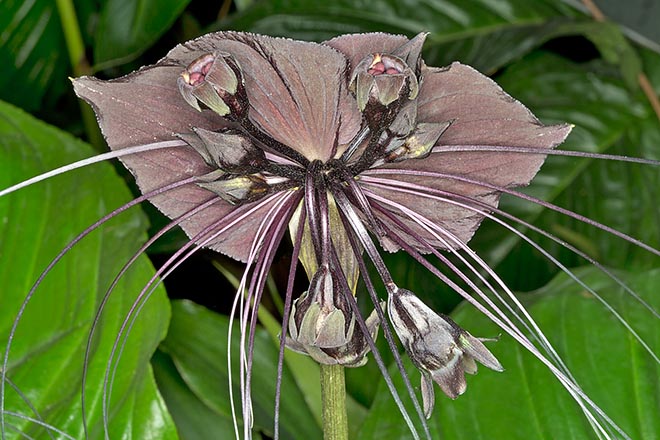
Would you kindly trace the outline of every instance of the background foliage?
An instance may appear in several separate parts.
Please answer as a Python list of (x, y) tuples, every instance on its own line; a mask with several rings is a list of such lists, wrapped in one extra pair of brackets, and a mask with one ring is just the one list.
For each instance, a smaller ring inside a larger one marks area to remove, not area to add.
[[(643, 71), (657, 95), (660, 91), (660, 36), (657, 29), (658, 3), (600, 0), (596, 3), (612, 21), (598, 22), (578, 0), (338, 0), (322, 3), (310, 0), (229, 1), (219, 4), (194, 0), (4, 0), (0, 5), (0, 165), (0, 188), (104, 149), (88, 112), (74, 97), (67, 77), (88, 73), (109, 79), (156, 61), (177, 43), (213, 30), (232, 29), (320, 41), (341, 33), (380, 31), (407, 34), (430, 31), (425, 51), (426, 64), (440, 66), (459, 59), (494, 77), (506, 91), (524, 103), (546, 123), (568, 121), (576, 128), (563, 148), (660, 159), (660, 123), (638, 83)], [(132, 328), (113, 379), (109, 420), (111, 438), (152, 438), (213, 439), (233, 436), (227, 386), (227, 309), (233, 295), (232, 276), (241, 268), (207, 251), (191, 260), (152, 294)], [(7, 371), (17, 389), (8, 388), (6, 400), (8, 438), (49, 438), (47, 432), (31, 419), (44, 420), (76, 438), (82, 438), (81, 373), (88, 330), (108, 286), (129, 256), (165, 221), (151, 207), (123, 214), (78, 244), (37, 290), (16, 335)], [(657, 363), (597, 301), (520, 238), (486, 221), (471, 244), (505, 280), (522, 298), (588, 394), (635, 440), (660, 437), (660, 370)], [(12, 322), (33, 281), (65, 244), (98, 218), (129, 200), (134, 189), (124, 170), (106, 164), (76, 171), (0, 200), (0, 349), (4, 350)], [(592, 432), (577, 407), (544, 367), (505, 336), (492, 348), (507, 370), (502, 375), (487, 370), (469, 379), (468, 393), (454, 402), (440, 395), (430, 425), (435, 438), (462, 439), (591, 438)], [(630, 234), (657, 248), (660, 242), (660, 170), (650, 166), (550, 156), (528, 192)], [(567, 241), (618, 272), (656, 310), (660, 310), (658, 257), (594, 228), (534, 205), (504, 196), (502, 208)], [(186, 239), (180, 232), (161, 239), (122, 280), (107, 303), (95, 335), (85, 391), (90, 438), (100, 436), (105, 367), (124, 316), (157, 265)], [(410, 438), (372, 361), (365, 367), (347, 372), (351, 429), (354, 438)], [(289, 255), (285, 248), (278, 258), (257, 338), (255, 380), (255, 432), (264, 438), (271, 436), (279, 311), (277, 290)], [(287, 355), (281, 412), (282, 438), (320, 438), (318, 367), (304, 357)], [(469, 306), (458, 305), (460, 299), (404, 255), (385, 256), (396, 280), (442, 312), (450, 314), (474, 335), (494, 337), (500, 332)], [(602, 293), (657, 353), (660, 342), (659, 320), (594, 268), (576, 268), (576, 272)], [(587, 264), (556, 243), (526, 231), (565, 265), (574, 268)]]

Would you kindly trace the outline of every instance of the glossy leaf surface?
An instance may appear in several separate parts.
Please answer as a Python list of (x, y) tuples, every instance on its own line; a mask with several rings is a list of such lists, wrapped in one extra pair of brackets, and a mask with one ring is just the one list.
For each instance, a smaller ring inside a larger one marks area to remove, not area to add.
[[(8, 366), (8, 376), (37, 409), (44, 421), (76, 438), (83, 438), (80, 389), (85, 346), (89, 329), (102, 297), (115, 275), (145, 237), (145, 218), (134, 210), (93, 233), (72, 250), (45, 279), (28, 305), (15, 335)], [(69, 241), (104, 214), (131, 199), (129, 192), (110, 166), (102, 164), (90, 168), (73, 172), (0, 199), (0, 257), (5, 264), (0, 265), (0, 300), (3, 306), (0, 315), (0, 347), (3, 353), (12, 323), (21, 303), (43, 269)], [(149, 362), (150, 355), (164, 335), (169, 318), (169, 305), (162, 289), (158, 289), (142, 311), (131, 331), (115, 376), (110, 399), (110, 438), (176, 439), (173, 423), (155, 386)], [(90, 155), (91, 148), (67, 134), (36, 120), (10, 105), (0, 103), (0, 187), (4, 188), (39, 173)], [(110, 299), (96, 329), (87, 376), (86, 411), (90, 437), (102, 437), (101, 411), (104, 375), (111, 348), (126, 313), (153, 272), (150, 263), (141, 257), (133, 269), (123, 277)], [(19, 438), (16, 429), (35, 438), (48, 438), (46, 432), (32, 424), (7, 415), (7, 423), (15, 427), (7, 432), (9, 438)], [(33, 417), (37, 417), (16, 392), (8, 387), (5, 402), (5, 410)]]

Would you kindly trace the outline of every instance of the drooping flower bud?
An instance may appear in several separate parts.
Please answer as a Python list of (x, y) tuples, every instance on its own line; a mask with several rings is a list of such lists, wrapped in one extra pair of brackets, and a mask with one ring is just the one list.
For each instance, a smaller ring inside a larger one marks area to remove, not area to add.
[(254, 146), (250, 140), (242, 134), (230, 131), (217, 132), (193, 127), (193, 133), (186, 133), (177, 135), (196, 150), (209, 166), (233, 173), (238, 174), (254, 173), (262, 169), (266, 160), (262, 150)]
[[(308, 355), (320, 363), (330, 365), (338, 364), (350, 367), (356, 367), (364, 365), (367, 361), (366, 354), (369, 350), (369, 345), (343, 293), (328, 266), (321, 266), (311, 280), (309, 290), (305, 292), (293, 303), (289, 324), (289, 332), (290, 336), (287, 340), (287, 345), (290, 349)], [(376, 338), (379, 322), (375, 310), (366, 320), (367, 327), (372, 338)]]
[(199, 101), (221, 116), (231, 115), (240, 118), (246, 114), (248, 106), (240, 67), (232, 56), (224, 52), (216, 51), (199, 57), (189, 64), (178, 79), (177, 84), (182, 97), (194, 108), (201, 111)]
[(232, 204), (236, 204), (245, 203), (257, 200), (267, 194), (271, 188), (264, 177), (257, 173), (249, 175), (243, 175), (231, 178), (199, 183), (197, 185), (213, 192), (217, 194), (225, 200)]
[(411, 134), (400, 144), (389, 144), (385, 151), (386, 156), (383, 161), (390, 162), (399, 162), (404, 160), (424, 158), (428, 156), (438, 141), (441, 136), (453, 122), (449, 121), (440, 123), (419, 123)]
[(430, 417), (434, 404), (434, 394), (432, 381), (436, 382), (447, 396), (454, 399), (465, 392), (467, 386), (464, 373), (476, 374), (477, 370), (476, 361), (495, 371), (503, 371), (503, 367), (482, 342), (487, 339), (476, 338), (461, 328), (447, 316), (437, 314), (408, 290), (396, 288), (388, 297), (388, 312), (394, 328), (413, 363), (421, 370), (422, 376), (421, 385), (423, 405), (426, 418)]
[(355, 68), (349, 87), (355, 95), (359, 110), (364, 113), (368, 124), (372, 129), (378, 125), (387, 126), (391, 123), (402, 105), (408, 100), (412, 100), (417, 97), (419, 90), (419, 85), (417, 77), (411, 68), (400, 58), (394, 55), (374, 53), (363, 59)]

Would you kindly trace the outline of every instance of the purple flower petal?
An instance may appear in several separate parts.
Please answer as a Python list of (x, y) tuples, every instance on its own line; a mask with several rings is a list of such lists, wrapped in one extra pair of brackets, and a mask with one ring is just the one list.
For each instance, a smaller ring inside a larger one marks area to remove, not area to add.
[[(181, 71), (182, 67), (165, 65), (161, 67), (148, 67), (119, 79), (108, 81), (85, 77), (74, 80), (74, 87), (77, 94), (91, 104), (94, 109), (106, 140), (112, 150), (143, 144), (174, 139), (177, 132), (189, 132), (191, 126), (214, 129), (224, 126), (224, 121), (211, 112), (198, 112), (186, 104), (177, 89), (176, 80)], [(140, 190), (144, 193), (190, 177), (203, 175), (211, 171), (200, 156), (188, 147), (163, 149), (136, 155), (124, 156), (121, 160), (135, 177)], [(169, 218), (175, 218), (211, 199), (215, 194), (192, 184), (161, 194), (150, 201)], [(223, 201), (219, 202), (182, 223), (182, 228), (191, 237), (236, 208)], [(224, 245), (216, 244), (213, 248), (237, 259), (245, 260), (248, 250), (229, 241)]]
[[(424, 78), (418, 100), (418, 123), (452, 121), (451, 125), (441, 136), (437, 145), (487, 145), (524, 147), (550, 149), (562, 143), (572, 128), (568, 124), (545, 126), (523, 105), (505, 93), (496, 83), (470, 67), (457, 62), (444, 69), (425, 69)], [(410, 160), (390, 165), (382, 165), (380, 169), (393, 168), (455, 175), (503, 187), (526, 186), (536, 174), (545, 159), (546, 155), (518, 154), (503, 152), (438, 152), (420, 160)], [(380, 189), (373, 189), (376, 193), (410, 208), (451, 232), (464, 242), (468, 242), (484, 217), (470, 210), (420, 196), (397, 193)], [(491, 188), (454, 180), (402, 174), (394, 172), (391, 177), (403, 182), (449, 192), (472, 198), (496, 207), (498, 203), (500, 194)], [(443, 244), (412, 222), (402, 217), (406, 224), (436, 247), (447, 248)], [(392, 223), (381, 217), (387, 224)]]
[(334, 153), (335, 144), (342, 145), (348, 143), (359, 129), (361, 118), (354, 101), (346, 91), (347, 61), (342, 54), (328, 47), (319, 44), (244, 33), (222, 32), (207, 35), (178, 46), (170, 52), (166, 58), (180, 62), (189, 62), (205, 53), (220, 50), (231, 54), (238, 62), (242, 70), (251, 107), (250, 116), (253, 121), (272, 137), (296, 150), (309, 159), (328, 160)]

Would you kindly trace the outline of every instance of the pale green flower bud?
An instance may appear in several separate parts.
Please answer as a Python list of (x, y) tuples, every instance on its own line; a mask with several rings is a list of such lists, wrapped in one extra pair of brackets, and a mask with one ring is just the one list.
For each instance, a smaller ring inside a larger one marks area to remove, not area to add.
[(221, 116), (231, 115), (237, 117), (242, 117), (246, 114), (248, 106), (241, 72), (238, 64), (231, 55), (217, 51), (200, 56), (188, 65), (177, 81), (178, 88), (185, 101), (194, 108), (201, 111), (200, 102)]
[[(287, 340), (287, 346), (293, 350), (310, 356), (317, 362), (330, 365), (339, 364), (349, 367), (356, 367), (364, 365), (369, 346), (344, 295), (330, 270), (327, 266), (321, 266), (311, 280), (309, 290), (294, 302), (289, 322), (289, 332), (290, 336)], [(372, 338), (376, 337), (379, 323), (375, 311), (365, 320)]]

